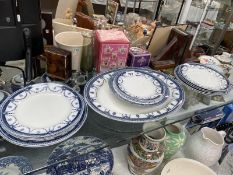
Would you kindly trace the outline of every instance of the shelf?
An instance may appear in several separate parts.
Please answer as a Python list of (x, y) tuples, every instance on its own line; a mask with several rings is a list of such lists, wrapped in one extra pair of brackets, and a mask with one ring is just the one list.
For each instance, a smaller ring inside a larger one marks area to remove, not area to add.
[[(226, 102), (218, 102), (212, 101), (209, 106), (204, 104), (200, 103), (191, 107), (187, 110), (182, 109), (165, 117), (164, 119), (160, 121), (142, 124), (129, 124), (115, 121), (111, 120), (105, 121), (105, 118), (99, 115), (90, 109), (89, 110), (88, 117), (84, 125), (73, 137), (80, 136), (94, 136), (103, 139), (111, 148), (115, 148), (129, 143), (130, 139), (136, 136), (146, 132), (152, 131), (170, 124), (180, 122), (186, 123), (193, 115), (197, 114), (226, 105), (226, 104), (233, 103), (233, 91), (230, 91), (230, 93), (224, 96)], [(2, 157), (13, 155), (24, 156), (30, 160), (33, 165), (34, 169), (39, 168), (43, 166), (46, 166), (46, 162), (49, 156), (52, 151), (57, 145), (50, 146), (41, 148), (25, 148), (14, 145), (2, 139), (1, 138), (0, 143), (1, 158)]]

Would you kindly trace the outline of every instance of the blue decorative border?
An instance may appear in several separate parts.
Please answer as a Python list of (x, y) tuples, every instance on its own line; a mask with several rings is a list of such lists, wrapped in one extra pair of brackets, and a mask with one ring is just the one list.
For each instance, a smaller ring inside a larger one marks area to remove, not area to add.
[[(68, 86), (54, 83), (39, 83), (41, 84), (37, 84), (31, 85), (17, 91), (7, 98), (1, 106), (1, 110), (0, 119), (2, 128), (7, 131), (13, 135), (21, 137), (34, 137), (39, 138), (40, 136), (42, 140), (46, 137), (54, 136), (60, 134), (66, 130), (70, 127), (70, 123), (77, 123), (82, 115), (84, 111), (84, 107), (85, 105), (84, 101), (80, 95)], [(71, 114), (67, 119), (67, 120), (62, 123), (50, 128), (46, 129), (38, 129), (37, 133), (29, 128), (22, 126), (18, 124), (16, 119), (15, 118), (15, 122), (11, 120), (12, 125), (8, 123), (7, 118), (8, 117), (14, 118), (14, 111), (17, 107), (17, 103), (20, 103), (20, 100), (24, 99), (29, 95), (33, 93), (37, 93), (48, 92), (46, 91), (58, 92), (56, 93), (61, 93), (67, 98), (71, 101), (71, 105), (72, 105), (74, 109), (73, 109)], [(12, 107), (13, 106), (10, 111), (5, 112), (6, 110), (9, 106), (10, 103)], [(51, 90), (51, 86), (55, 88)], [(75, 108), (78, 107), (77, 109)]]
[(86, 104), (83, 100), (85, 108), (84, 112), (80, 118), (79, 122), (77, 124), (73, 125), (73, 129), (70, 131), (64, 131), (62, 135), (57, 136), (54, 138), (42, 141), (32, 140), (23, 139), (19, 137), (20, 138), (17, 138), (11, 135), (2, 128), (0, 124), (0, 135), (6, 140), (16, 145), (24, 147), (33, 147), (33, 148), (49, 146), (56, 144), (68, 139), (78, 132), (81, 127), (82, 127), (86, 120), (88, 112), (88, 108)]
[[(130, 103), (139, 105), (143, 106), (148, 105), (157, 105), (163, 103), (167, 98), (168, 95), (169, 97), (169, 91), (166, 85), (158, 78), (144, 71), (139, 70), (135, 69), (136, 70), (121, 70), (114, 74), (114, 76), (109, 79), (109, 82), (108, 82), (111, 89), (117, 96), (122, 99), (129, 102)], [(159, 84), (161, 88), (161, 95), (150, 99), (139, 99), (131, 96), (121, 91), (121, 90), (116, 82), (119, 76), (123, 75), (122, 74), (133, 71), (148, 75), (149, 76), (159, 83)]]
[(204, 88), (199, 86), (196, 84), (194, 84), (185, 78), (182, 74), (181, 69), (184, 65), (180, 65), (175, 68), (174, 73), (175, 77), (178, 79), (185, 85), (203, 94), (216, 94), (225, 93), (229, 92), (230, 88), (230, 83), (228, 79), (223, 75), (219, 72), (214, 69), (204, 65), (196, 63), (185, 63), (194, 66), (201, 66), (203, 67), (211, 70), (218, 74), (226, 81), (226, 87), (223, 89), (216, 90)]
[[(184, 102), (185, 96), (184, 91), (181, 85), (175, 80), (168, 75), (167, 75), (163, 73), (154, 71), (150, 69), (144, 68), (137, 68), (140, 70), (150, 73), (155, 76), (158, 76), (164, 83), (170, 87), (173, 91), (170, 95), (176, 98), (176, 99), (171, 102), (165, 108), (160, 110), (156, 110), (155, 112), (144, 114), (120, 114), (105, 108), (97, 102), (96, 103), (96, 99), (90, 96), (91, 93), (91, 95), (95, 94), (97, 89), (98, 89), (98, 86), (102, 86), (104, 82), (103, 77), (106, 77), (111, 78), (111, 77), (115, 72), (123, 70), (123, 69), (121, 69), (110, 71), (105, 72), (94, 77), (90, 80), (88, 82), (85, 87), (84, 92), (84, 97), (88, 105), (95, 111), (101, 115), (109, 119), (112, 119), (117, 121), (133, 123), (141, 123), (155, 121), (159, 120), (163, 118), (170, 113), (180, 109), (182, 106)], [(124, 68), (124, 69), (131, 70), (135, 70), (135, 68)], [(94, 81), (97, 85), (95, 86), (93, 85)]]

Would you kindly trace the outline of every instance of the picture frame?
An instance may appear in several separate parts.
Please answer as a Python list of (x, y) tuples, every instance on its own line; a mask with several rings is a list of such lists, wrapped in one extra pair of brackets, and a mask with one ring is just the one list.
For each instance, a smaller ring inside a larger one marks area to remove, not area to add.
[(105, 17), (107, 18), (109, 23), (114, 25), (115, 23), (117, 13), (119, 5), (118, 3), (113, 0), (107, 0), (107, 3), (105, 11)]

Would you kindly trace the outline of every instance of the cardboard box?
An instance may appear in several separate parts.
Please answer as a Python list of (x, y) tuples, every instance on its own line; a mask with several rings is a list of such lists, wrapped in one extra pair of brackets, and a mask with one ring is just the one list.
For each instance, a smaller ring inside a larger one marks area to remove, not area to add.
[(129, 58), (128, 56), (127, 66), (136, 67), (145, 67), (149, 66), (150, 61), (151, 57), (151, 53), (150, 55), (149, 51), (136, 47), (131, 47), (129, 51)]
[(97, 30), (95, 34), (95, 63), (97, 72), (102, 72), (117, 68), (125, 67), (128, 56), (129, 46), (129, 41), (128, 39), (122, 31), (112, 30)]

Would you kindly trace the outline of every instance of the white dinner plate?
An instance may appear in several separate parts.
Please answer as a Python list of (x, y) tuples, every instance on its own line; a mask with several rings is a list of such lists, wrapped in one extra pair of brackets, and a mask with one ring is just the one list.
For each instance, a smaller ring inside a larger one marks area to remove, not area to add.
[[(163, 103), (159, 105), (155, 105), (147, 107), (148, 106), (140, 106), (131, 104), (122, 100), (115, 96), (115, 95), (111, 90), (108, 83), (109, 79), (118, 71), (124, 70), (123, 69), (115, 70), (103, 73), (98, 75), (90, 80), (86, 85), (84, 91), (84, 97), (88, 105), (95, 111), (101, 115), (107, 118), (112, 119), (117, 121), (137, 123), (141, 123), (159, 120), (165, 116), (181, 108), (183, 104), (184, 100), (184, 92), (182, 86), (169, 76), (163, 73), (157, 72), (150, 69), (145, 69), (141, 68), (140, 70), (143, 70), (157, 77), (163, 81), (169, 90), (169, 96), (167, 100)], [(134, 68), (127, 68), (127, 70), (134, 70)]]
[(169, 94), (169, 92), (167, 86), (158, 78), (144, 71), (140, 71), (140, 69), (130, 70), (125, 70), (119, 71), (113, 75), (115, 76), (109, 80), (109, 85), (112, 91), (122, 99), (126, 101), (134, 104), (143, 105), (151, 105), (160, 104), (166, 100)]
[(77, 132), (82, 126), (85, 119), (86, 105), (82, 96), (68, 86), (62, 84), (52, 83), (41, 83), (37, 84), (31, 85), (17, 91), (7, 98), (2, 105), (0, 117), (1, 135), (7, 140), (16, 144), (18, 143), (17, 137), (20, 143), (22, 141), (19, 145), (31, 147), (35, 143), (36, 146), (44, 146), (59, 142), (68, 137), (66, 134), (70, 135), (74, 135), (74, 130)]
[(213, 69), (207, 66), (201, 64), (193, 63), (187, 63), (178, 66), (175, 71), (176, 72), (176, 76), (188, 85), (190, 85), (195, 88), (200, 89), (207, 91), (212, 91), (216, 92), (220, 91), (224, 92), (228, 90), (230, 85), (228, 80), (225, 76)]

